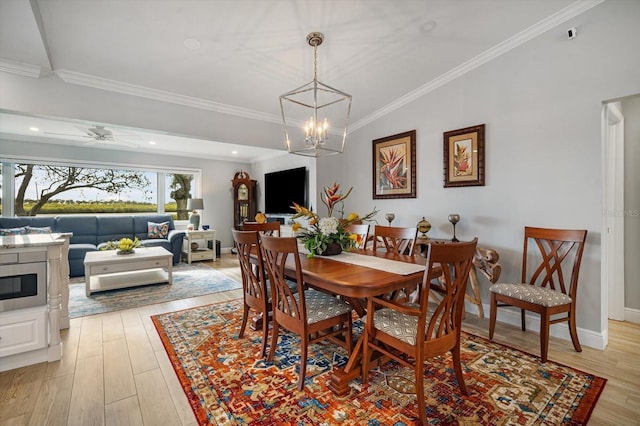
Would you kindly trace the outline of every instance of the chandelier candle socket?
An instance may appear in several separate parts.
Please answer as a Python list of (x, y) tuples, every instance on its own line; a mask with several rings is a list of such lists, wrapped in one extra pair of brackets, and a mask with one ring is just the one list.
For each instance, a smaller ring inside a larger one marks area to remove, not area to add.
[(318, 157), (342, 153), (344, 149), (351, 106), (351, 95), (324, 84), (317, 79), (318, 55), (317, 50), (324, 40), (324, 34), (317, 32), (307, 34), (307, 42), (314, 50), (314, 76), (312, 81), (280, 96), (280, 103), (285, 135), (285, 140), (289, 153), (313, 157)]

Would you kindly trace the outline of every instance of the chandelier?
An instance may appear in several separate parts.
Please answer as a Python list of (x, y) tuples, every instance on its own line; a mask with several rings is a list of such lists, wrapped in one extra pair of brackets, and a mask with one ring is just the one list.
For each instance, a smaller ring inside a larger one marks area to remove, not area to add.
[(313, 32), (307, 35), (306, 41), (314, 50), (314, 77), (311, 82), (286, 93), (280, 96), (280, 103), (287, 147), (289, 153), (313, 157), (318, 157), (342, 153), (344, 149), (351, 106), (351, 95), (331, 87), (319, 81), (317, 76), (318, 60), (317, 49), (322, 43), (324, 38), (323, 33)]

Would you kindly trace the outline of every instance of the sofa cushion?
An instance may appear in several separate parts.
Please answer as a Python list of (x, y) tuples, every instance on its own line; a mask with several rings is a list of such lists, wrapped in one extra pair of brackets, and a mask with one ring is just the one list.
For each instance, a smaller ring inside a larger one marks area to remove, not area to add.
[(160, 223), (152, 222), (148, 222), (148, 239), (166, 239), (168, 235), (169, 231), (169, 221)]
[(22, 217), (0, 217), (0, 228), (13, 228), (29, 226), (40, 227), (44, 227), (48, 226), (55, 230), (55, 217), (38, 217), (24, 216)]
[(97, 240), (97, 244), (109, 241), (115, 241), (125, 237), (133, 239), (133, 224), (134, 224), (132, 216), (98, 216)]
[(27, 234), (27, 230), (26, 227), (19, 227), (15, 228), (0, 228), (0, 236), (5, 236), (22, 235)]
[(27, 226), (26, 228), (27, 234), (47, 234), (52, 233), (52, 230), (50, 226), (41, 227)]
[(61, 216), (56, 218), (55, 231), (61, 233), (73, 233), (70, 242), (72, 244), (97, 244), (97, 216), (73, 216)]
[(69, 248), (69, 259), (80, 259), (84, 260), (85, 255), (87, 252), (96, 251), (97, 247), (92, 244), (71, 244)]
[(145, 240), (149, 238), (148, 229), (148, 222), (160, 223), (165, 222), (169, 222), (169, 231), (174, 230), (175, 228), (172, 216), (168, 214), (164, 214), (162, 215), (137, 215), (133, 216), (134, 226), (134, 237), (136, 237), (140, 240)]
[(171, 244), (167, 239), (149, 239), (145, 240), (140, 240), (140, 245), (143, 247), (162, 247), (168, 250), (168, 251), (172, 251)]

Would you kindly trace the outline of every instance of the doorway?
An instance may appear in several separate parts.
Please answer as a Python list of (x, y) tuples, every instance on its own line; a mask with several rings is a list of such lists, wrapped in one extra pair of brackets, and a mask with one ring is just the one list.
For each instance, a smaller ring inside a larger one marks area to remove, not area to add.
[(640, 290), (633, 286), (625, 285), (625, 277), (630, 278), (640, 275), (640, 265), (637, 261), (637, 254), (640, 250), (640, 174), (636, 165), (640, 159), (640, 95), (633, 95), (604, 103), (602, 117), (602, 141), (604, 189), (604, 200), (602, 246), (602, 316), (603, 324), (607, 324), (607, 319), (640, 323)]

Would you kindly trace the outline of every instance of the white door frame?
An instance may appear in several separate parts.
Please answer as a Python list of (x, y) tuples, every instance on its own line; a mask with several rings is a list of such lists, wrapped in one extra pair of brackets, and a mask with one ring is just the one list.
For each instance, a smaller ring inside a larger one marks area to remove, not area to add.
[(602, 254), (602, 320), (603, 328), (607, 329), (607, 319), (624, 320), (624, 117), (621, 111), (620, 102), (613, 103), (605, 103), (603, 107), (602, 122), (604, 189), (605, 209), (603, 213)]

